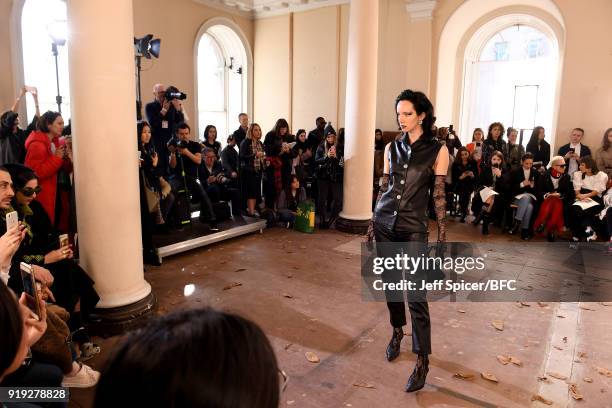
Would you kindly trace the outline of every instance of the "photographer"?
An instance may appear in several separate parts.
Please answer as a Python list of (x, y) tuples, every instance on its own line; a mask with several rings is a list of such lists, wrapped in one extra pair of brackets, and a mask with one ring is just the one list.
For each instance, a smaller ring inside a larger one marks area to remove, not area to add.
[(240, 193), (238, 189), (231, 186), (232, 182), (231, 177), (227, 175), (219, 161), (217, 161), (215, 151), (206, 147), (203, 152), (204, 156), (204, 162), (199, 168), (200, 179), (203, 186), (211, 201), (215, 203), (225, 199), (230, 199), (232, 207), (232, 213), (236, 215), (240, 214)]
[(153, 91), (155, 100), (147, 104), (145, 109), (148, 121), (151, 126), (154, 145), (159, 156), (160, 174), (165, 175), (169, 172), (168, 165), (169, 153), (167, 145), (173, 135), (176, 125), (185, 121), (181, 99), (176, 96), (185, 96), (175, 87), (171, 86), (166, 89), (163, 84), (156, 84)]
[(200, 144), (190, 140), (190, 128), (188, 124), (184, 123), (177, 124), (176, 134), (176, 138), (171, 139), (167, 145), (170, 157), (168, 162), (172, 173), (169, 180), (171, 186), (176, 195), (182, 188), (187, 188), (187, 200), (191, 192), (200, 203), (200, 222), (208, 222), (211, 230), (215, 232), (219, 230), (216, 223), (216, 218), (209, 198), (198, 179), (198, 167), (202, 161), (201, 148)]
[(455, 149), (459, 149), (462, 145), (453, 128), (453, 125), (450, 125), (450, 127), (440, 127), (438, 130), (438, 138), (440, 141), (445, 143), (449, 151), (449, 155), (455, 156)]

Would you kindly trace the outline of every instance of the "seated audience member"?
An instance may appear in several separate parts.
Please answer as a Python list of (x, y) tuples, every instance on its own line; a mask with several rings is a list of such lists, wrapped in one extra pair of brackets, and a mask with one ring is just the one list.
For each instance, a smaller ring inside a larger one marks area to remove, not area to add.
[(242, 143), (239, 150), (242, 188), (243, 195), (246, 199), (247, 203), (247, 214), (250, 216), (260, 216), (255, 209), (258, 200), (260, 200), (262, 195), (262, 175), (265, 168), (265, 156), (263, 144), (261, 142), (262, 132), (260, 126), (256, 123), (252, 123), (249, 128), (246, 138)]
[[(204, 223), (208, 222), (211, 231), (218, 231), (216, 217), (210, 199), (200, 183), (198, 181), (198, 168), (202, 162), (201, 149), (200, 144), (190, 140), (190, 127), (187, 123), (182, 123), (177, 126), (176, 137), (171, 140), (168, 147), (170, 154), (169, 166), (172, 172), (169, 182), (175, 195), (186, 189), (187, 197), (188, 200), (191, 193), (200, 203), (200, 221)], [(183, 213), (182, 217), (187, 216)]]
[(454, 157), (455, 155), (455, 149), (459, 149), (462, 145), (454, 130), (453, 129), (452, 133), (448, 127), (440, 127), (437, 133), (438, 139), (442, 142), (444, 142), (448, 149), (450, 155)]
[(47, 213), (53, 225), (63, 232), (67, 232), (70, 212), (69, 206), (70, 200), (69, 187), (61, 180), (66, 180), (66, 176), (72, 172), (72, 162), (69, 156), (65, 140), (61, 138), (64, 127), (64, 123), (61, 113), (48, 111), (40, 117), (37, 126), (37, 131), (31, 132), (26, 141), (26, 156), (24, 164), (35, 172), (39, 178), (42, 190), (37, 198)]
[(472, 142), (465, 146), (470, 153), (470, 157), (477, 163), (479, 171), (480, 173), (481, 169), (482, 156), (484, 141), (483, 143), (484, 138), (484, 134), (481, 128), (475, 128), (473, 132)]
[(603, 198), (603, 202), (605, 207), (600, 214), (600, 219), (605, 220), (607, 227), (607, 233), (609, 238), (608, 249), (608, 254), (612, 254), (612, 189), (608, 189), (607, 193)]
[(376, 129), (375, 132), (375, 151), (384, 151), (385, 147), (385, 144), (383, 138), (383, 133), (381, 129)]
[(46, 314), (46, 305), (42, 301), (40, 307), (40, 315), (37, 319), (27, 306), (26, 295), (22, 294), (18, 302), (13, 292), (4, 283), (0, 281), (0, 386), (5, 387), (61, 387), (63, 376), (61, 371), (57, 366), (36, 362), (30, 355), (30, 349), (44, 334), (47, 329)]
[(292, 175), (290, 185), (288, 186), (280, 193), (277, 205), (277, 215), (280, 222), (286, 223), (288, 228), (292, 227), (295, 220), (296, 212), (299, 204), (307, 199), (305, 189), (300, 186), (300, 181), (296, 175)]
[(570, 225), (572, 232), (572, 239), (575, 241), (586, 239), (586, 241), (592, 241), (597, 239), (596, 231), (593, 228), (596, 215), (600, 213), (604, 207), (602, 196), (606, 189), (608, 178), (605, 172), (599, 170), (593, 158), (589, 156), (580, 159), (579, 170), (574, 173), (573, 178), (573, 185), (576, 199), (571, 208)]
[(518, 131), (513, 128), (508, 128), (508, 142), (506, 146), (506, 150), (504, 153), (505, 158), (505, 162), (509, 169), (510, 170), (518, 169), (521, 165), (521, 159), (525, 153), (525, 148), (521, 145), (517, 143)]
[(538, 235), (546, 234), (549, 242), (554, 242), (556, 234), (560, 234), (563, 230), (569, 209), (574, 200), (574, 192), (571, 178), (565, 173), (566, 165), (563, 156), (555, 156), (551, 161), (551, 167), (539, 178), (539, 192), (544, 196), (538, 214), (534, 223), (535, 231)]
[(470, 159), (469, 153), (465, 147), (460, 147), (454, 160), (451, 171), (452, 177), (452, 191), (459, 195), (460, 215), (460, 222), (464, 223), (468, 213), (469, 199), (476, 185), (478, 174), (477, 164)]
[[(23, 163), (26, 153), (25, 142), (30, 133), (36, 129), (37, 122), (40, 116), (37, 89), (33, 87), (24, 86), (10, 111), (4, 112), (0, 117), (0, 166), (9, 163)], [(19, 127), (20, 121), (17, 111), (20, 102), (22, 98), (26, 93), (30, 93), (34, 100), (36, 112), (32, 121), (28, 127), (24, 130)]]
[(482, 161), (485, 165), (489, 165), (491, 156), (494, 151), (506, 152), (507, 150), (506, 143), (503, 139), (504, 130), (504, 126), (498, 122), (494, 122), (489, 126), (486, 140), (484, 142), (482, 156)]
[(159, 210), (161, 217), (161, 223), (165, 222), (172, 208), (174, 201), (174, 196), (171, 191), (170, 186), (161, 174), (161, 169), (159, 166), (159, 156), (156, 151), (151, 139), (151, 126), (145, 121), (141, 121), (137, 123), (138, 145), (138, 150), (140, 153), (140, 165), (144, 178), (144, 182), (148, 188), (159, 194), (160, 199)]
[(245, 113), (239, 113), (238, 118), (240, 125), (238, 129), (234, 131), (232, 135), (235, 142), (235, 145), (239, 148), (242, 142), (246, 137), (246, 133), (249, 127), (249, 116)]
[(236, 141), (234, 136), (230, 135), (227, 139), (227, 143), (226, 147), (222, 149), (220, 156), (222, 166), (228, 178), (230, 178), (232, 187), (239, 188), (239, 160), (238, 151), (235, 146), (236, 146)]
[(545, 129), (541, 126), (536, 126), (533, 130), (529, 141), (527, 145), (527, 152), (534, 154), (534, 163), (542, 162), (543, 169), (547, 167), (550, 160), (550, 145), (545, 139)]
[(159, 156), (160, 175), (169, 176), (169, 171), (168, 164), (170, 155), (167, 144), (173, 136), (175, 129), (178, 124), (186, 121), (181, 100), (175, 98), (167, 99), (166, 92), (179, 92), (176, 87), (170, 86), (166, 89), (163, 84), (158, 83), (154, 85), (153, 93), (155, 100), (147, 104), (145, 108), (147, 120), (151, 126), (153, 143), (156, 151)]
[(273, 130), (267, 133), (263, 143), (266, 156), (266, 160), (269, 164), (266, 168), (266, 177), (264, 183), (264, 191), (266, 208), (273, 210), (279, 193), (289, 182), (291, 174), (291, 169), (293, 154), (288, 143), (290, 143), (293, 137), (290, 134), (288, 122), (284, 119), (278, 119)]
[(508, 174), (503, 162), (504, 158), (502, 152), (496, 151), (492, 153), (490, 165), (483, 167), (480, 174), (479, 179), (480, 188), (476, 192), (472, 201), (472, 209), (476, 217), (472, 222), (475, 227), (482, 221), (482, 234), (485, 235), (489, 233), (488, 226), (493, 218), (501, 219), (506, 205), (504, 201), (507, 191)]
[(116, 406), (119, 397), (123, 406), (205, 407), (228, 408), (244, 407), (255, 408), (278, 408), (281, 390), (286, 384), (286, 376), (279, 370), (274, 352), (265, 334), (257, 325), (239, 316), (210, 309), (195, 309), (176, 312), (153, 320), (142, 329), (129, 333), (120, 343), (103, 370), (96, 392), (94, 407), (105, 407)]
[(231, 200), (232, 211), (235, 216), (239, 215), (241, 211), (240, 206), (240, 191), (236, 188), (231, 186), (232, 178), (228, 177), (221, 164), (217, 159), (215, 152), (211, 149), (205, 148), (203, 153), (204, 157), (203, 164), (199, 167), (200, 181), (211, 201), (216, 203), (222, 200)]
[[(330, 225), (334, 223), (341, 209), (342, 203), (343, 173), (344, 160), (342, 155), (342, 151), (336, 142), (336, 133), (332, 126), (328, 125), (325, 129), (325, 141), (320, 144), (315, 154), (316, 169), (315, 173), (318, 187), (318, 197), (317, 212), (319, 213), (320, 221), (319, 227), (326, 230)], [(327, 217), (327, 204), (328, 196), (331, 196), (332, 202), (332, 213), (329, 219)]]
[(217, 140), (217, 130), (215, 126), (211, 125), (207, 125), (204, 131), (202, 145), (202, 149), (209, 148), (207, 149), (212, 149), (217, 157), (218, 159), (220, 156), (221, 144)]
[(538, 185), (540, 173), (533, 168), (533, 155), (530, 153), (526, 153), (521, 160), (521, 167), (510, 172), (510, 179), (509, 186), (512, 203), (518, 206), (513, 222), (512, 226), (509, 232), (511, 234), (516, 234), (521, 228), (521, 239), (526, 240), (530, 239), (530, 224), (534, 210), (540, 196), (538, 189)]
[(558, 151), (558, 155), (563, 156), (567, 165), (567, 172), (572, 178), (575, 171), (578, 171), (579, 164), (578, 162), (582, 157), (591, 156), (591, 149), (587, 146), (580, 143), (584, 135), (584, 130), (581, 128), (574, 128), (570, 135), (570, 143), (561, 146)]
[(608, 177), (608, 188), (612, 187), (612, 145), (612, 128), (608, 128), (604, 133), (601, 147), (597, 150), (595, 156), (597, 167), (602, 171), (606, 173)]
[(296, 142), (292, 149), (292, 156), (294, 156), (292, 166), (292, 174), (296, 175), (302, 185), (305, 185), (306, 180), (313, 176), (310, 172), (311, 167), (310, 164), (313, 155), (313, 151), (307, 141), (305, 129), (299, 129), (296, 135)]

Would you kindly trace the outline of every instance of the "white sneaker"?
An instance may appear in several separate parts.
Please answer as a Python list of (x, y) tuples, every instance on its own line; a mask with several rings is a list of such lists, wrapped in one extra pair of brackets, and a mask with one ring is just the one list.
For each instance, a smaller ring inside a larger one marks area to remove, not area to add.
[(94, 370), (90, 367), (84, 364), (82, 364), (80, 369), (75, 375), (71, 376), (64, 376), (62, 383), (62, 387), (79, 388), (87, 388), (92, 387), (96, 385), (100, 377), (100, 373)]

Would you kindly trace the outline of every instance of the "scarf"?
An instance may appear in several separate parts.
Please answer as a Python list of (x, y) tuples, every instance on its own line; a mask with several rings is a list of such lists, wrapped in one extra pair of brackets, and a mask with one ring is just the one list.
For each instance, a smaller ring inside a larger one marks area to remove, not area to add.
[(252, 152), (256, 155), (253, 159), (253, 164), (255, 172), (260, 172), (262, 169), (264, 165), (264, 158), (262, 157), (258, 158), (257, 155), (260, 152), (264, 152), (263, 147), (263, 145), (258, 141), (254, 139), (252, 139)]
[(561, 176), (563, 174), (557, 171), (553, 168), (552, 169), (551, 167), (550, 172), (551, 177), (556, 178), (560, 178)]

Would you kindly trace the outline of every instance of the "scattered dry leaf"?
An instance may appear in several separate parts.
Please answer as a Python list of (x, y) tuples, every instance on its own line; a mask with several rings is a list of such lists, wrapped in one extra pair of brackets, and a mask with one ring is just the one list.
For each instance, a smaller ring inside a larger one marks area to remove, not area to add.
[(460, 372), (458, 372), (454, 374), (453, 377), (456, 378), (464, 380), (472, 380), (474, 377), (474, 375)]
[(233, 282), (223, 288), (223, 290), (227, 290), (231, 289), (235, 287), (242, 286), (242, 283), (237, 282)]
[(285, 345), (284, 348), (286, 350), (288, 350), (293, 344), (294, 343), (289, 343)]
[(566, 316), (562, 315), (558, 315), (555, 317), (560, 318), (566, 318)]
[(466, 313), (466, 311), (462, 309), (458, 309), (457, 312), (460, 313)]
[(491, 323), (492, 326), (499, 331), (503, 331), (504, 329), (504, 321), (502, 320), (493, 320)]
[(582, 305), (581, 304), (580, 309), (585, 310), (591, 311), (595, 311), (596, 309), (591, 308), (587, 306)]
[(583, 397), (579, 392), (576, 384), (569, 384), (569, 392), (573, 399), (578, 400), (582, 400), (583, 398)]
[(612, 377), (612, 371), (609, 370), (609, 369), (602, 367), (595, 367), (595, 368), (600, 375), (603, 375), (607, 377)]
[(586, 377), (582, 380), (588, 383), (592, 383), (593, 381), (593, 379), (589, 377)]
[(497, 359), (501, 364), (506, 365), (510, 363), (510, 358), (502, 355), (497, 355)]
[(295, 400), (288, 400), (287, 403), (287, 405), (293, 405), (295, 402)]
[(553, 403), (553, 401), (547, 399), (538, 394), (532, 396), (531, 401), (538, 401), (543, 403), (547, 405), (552, 405)]
[(364, 388), (374, 389), (377, 388), (373, 385), (365, 382), (357, 382), (352, 384), (354, 385), (352, 386)]
[(522, 366), (522, 361), (515, 357), (510, 356), (509, 358), (511, 363), (518, 366)]
[(313, 352), (309, 352), (311, 351), (305, 353), (306, 359), (310, 362), (315, 363), (319, 363), (320, 361), (319, 357)]
[(612, 306), (612, 302), (600, 302), (601, 305), (606, 306)]
[(520, 305), (523, 306), (527, 307), (531, 307), (531, 305), (526, 302), (520, 302)]
[(300, 247), (298, 248), (302, 249), (306, 249), (308, 248), (304, 245), (300, 245)]
[(564, 350), (564, 348), (557, 345), (554, 345), (553, 347), (558, 350)]
[(581, 358), (585, 358), (587, 357), (587, 353), (585, 352), (578, 352), (578, 357)]
[(499, 382), (497, 378), (493, 374), (485, 372), (482, 372), (481, 374), (482, 378), (483, 378), (490, 381), (497, 383)]
[(538, 376), (538, 381), (541, 381), (547, 383), (551, 383), (551, 380), (546, 376)]
[(566, 343), (567, 343), (568, 339), (566, 336), (564, 337), (563, 338), (563, 342)]
[(289, 274), (285, 276), (290, 279), (294, 276), (290, 274)]
[(286, 298), (292, 299), (293, 297), (292, 295), (287, 293), (283, 293), (283, 295), (282, 296)]
[(226, 260), (222, 260), (218, 263), (222, 264), (226, 264), (228, 262)]
[(551, 377), (561, 380), (567, 380), (568, 377), (562, 374), (555, 372), (548, 372), (547, 374)]
[(547, 307), (548, 305), (547, 303), (543, 302), (538, 302), (538, 305), (541, 307)]
[(248, 269), (244, 268), (239, 268), (234, 271), (235, 272), (240, 272), (245, 271)]

